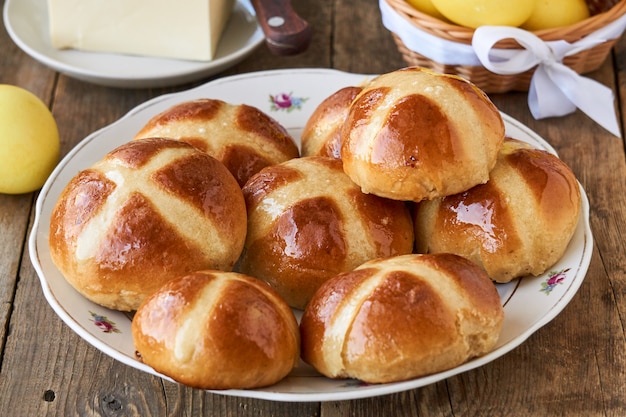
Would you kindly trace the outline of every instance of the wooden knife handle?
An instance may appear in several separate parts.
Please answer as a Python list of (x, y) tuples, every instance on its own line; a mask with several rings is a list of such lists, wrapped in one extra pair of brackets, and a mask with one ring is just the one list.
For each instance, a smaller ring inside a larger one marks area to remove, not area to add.
[(306, 50), (310, 43), (312, 35), (311, 29), (307, 22), (300, 17), (292, 8), (290, 0), (250, 0), (253, 6), (266, 39), (266, 43), (271, 52), (276, 55), (294, 55), (302, 52)]

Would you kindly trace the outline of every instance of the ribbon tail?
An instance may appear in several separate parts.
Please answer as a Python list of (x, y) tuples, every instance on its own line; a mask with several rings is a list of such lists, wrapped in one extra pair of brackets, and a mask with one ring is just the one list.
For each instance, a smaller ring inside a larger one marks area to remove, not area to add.
[(576, 110), (576, 105), (570, 101), (568, 97), (562, 92), (559, 86), (549, 75), (545, 70), (545, 66), (541, 65), (536, 68), (531, 81), (528, 96), (528, 105), (532, 115), (537, 120), (549, 117), (557, 117), (566, 115), (572, 113)]
[(559, 88), (564, 96), (574, 105), (587, 115), (593, 120), (614, 135), (621, 138), (621, 134), (614, 108), (614, 96), (612, 90), (606, 86), (598, 82), (580, 75), (570, 68), (564, 65), (554, 65), (546, 68), (546, 73)]

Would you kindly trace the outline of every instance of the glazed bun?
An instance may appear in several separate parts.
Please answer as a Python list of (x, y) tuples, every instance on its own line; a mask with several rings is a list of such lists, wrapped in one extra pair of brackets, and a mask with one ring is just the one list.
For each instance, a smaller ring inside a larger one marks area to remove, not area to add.
[(457, 76), (442, 74), (418, 67), (410, 67), (381, 75), (371, 81), (355, 99), (352, 104), (341, 134), (342, 147), (341, 152), (345, 172), (366, 192), (397, 200), (419, 201), (457, 193), (488, 180), (489, 171), (493, 168), (505, 131), (503, 120), (498, 110), (485, 94), (474, 85)]
[(153, 138), (133, 141), (118, 147), (89, 168), (78, 173), (67, 185), (60, 195), (51, 215), (49, 244), (53, 262), (71, 285), (88, 299), (98, 304), (114, 309), (128, 311), (136, 309), (144, 298), (173, 277), (196, 270), (207, 268), (225, 270), (232, 269), (242, 250), (246, 233), (246, 210), (242, 192), (232, 175), (218, 160), (186, 143), (170, 140)]
[(387, 383), (411, 379), (446, 370), (462, 364), (471, 358), (482, 355), (492, 350), (498, 339), (504, 317), (504, 311), (495, 286), (482, 269), (464, 258), (452, 254), (429, 255), (412, 254), (367, 262), (352, 271), (341, 274), (326, 282), (314, 296), (304, 312), (300, 323), (302, 359), (328, 378), (354, 378), (370, 383)]
[(508, 282), (517, 277), (543, 274), (562, 257), (577, 225), (581, 208), (581, 196), (578, 182), (569, 167), (554, 155), (517, 140), (507, 139), (499, 154), (498, 161), (487, 183), (455, 195), (420, 203), (415, 211), (416, 251), (434, 253), (447, 252), (459, 254), (481, 265), (492, 279), (498, 282)]
[(238, 265), (241, 271), (265, 281), (280, 293), (291, 307), (302, 309), (319, 286), (325, 281), (338, 273), (350, 270), (369, 259), (408, 253), (412, 253), (414, 243), (411, 214), (404, 202), (390, 200), (362, 193), (359, 188), (343, 173), (340, 160), (326, 157), (302, 157), (266, 168), (251, 178), (243, 189), (248, 211), (248, 232), (242, 257)]
[(134, 343), (141, 360), (159, 372), (183, 384), (197, 388), (214, 390), (255, 388), (274, 384), (286, 376), (299, 363), (299, 330), (294, 314), (281, 297), (265, 284), (256, 279), (232, 272), (210, 271), (199, 271), (170, 281), (144, 301), (137, 311), (132, 322), (132, 334)]
[(155, 116), (136, 134), (135, 138), (162, 137), (183, 141), (191, 144), (222, 162), (236, 178), (242, 187), (249, 177), (264, 167), (285, 161), (299, 156), (298, 147), (286, 129), (275, 120), (255, 107), (243, 104), (232, 104), (216, 99), (196, 99), (177, 104)]
[(339, 159), (341, 156), (341, 130), (344, 122), (347, 117), (350, 105), (355, 97), (362, 91), (362, 87), (356, 86), (349, 86), (341, 89), (332, 94), (320, 103), (313, 112), (309, 118), (301, 134), (301, 152), (302, 156), (325, 156)]

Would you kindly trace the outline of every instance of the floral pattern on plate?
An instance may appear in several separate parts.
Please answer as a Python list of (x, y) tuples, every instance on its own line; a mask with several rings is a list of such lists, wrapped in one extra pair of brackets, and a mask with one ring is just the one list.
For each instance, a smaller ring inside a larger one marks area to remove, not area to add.
[(305, 97), (298, 97), (294, 96), (292, 92), (288, 93), (281, 93), (274, 95), (270, 95), (269, 99), (270, 103), (270, 111), (283, 111), (290, 112), (294, 110), (301, 110), (303, 104), (309, 99)]
[(116, 327), (116, 323), (109, 319), (106, 316), (90, 311), (89, 312), (92, 318), (91, 319), (96, 327), (100, 329), (105, 333), (121, 333), (121, 331)]
[(550, 271), (545, 281), (542, 282), (540, 291), (541, 291), (548, 295), (560, 284), (564, 283), (567, 277), (567, 273), (571, 268), (566, 268), (559, 271)]

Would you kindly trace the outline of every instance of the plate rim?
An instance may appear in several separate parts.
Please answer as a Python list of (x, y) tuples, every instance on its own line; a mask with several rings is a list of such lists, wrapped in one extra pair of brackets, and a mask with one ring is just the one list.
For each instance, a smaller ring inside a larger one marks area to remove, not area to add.
[[(17, 0), (6, 0), (3, 10), (3, 19), (6, 31), (13, 42), (24, 52), (32, 58), (44, 65), (70, 77), (95, 84), (113, 87), (131, 88), (167, 87), (194, 81), (215, 74), (235, 65), (247, 57), (264, 42), (265, 37), (257, 20), (255, 30), (241, 47), (224, 56), (219, 57), (210, 61), (189, 61), (156, 57), (126, 56), (122, 54), (112, 54), (74, 50), (60, 51), (60, 54), (66, 53), (98, 56), (125, 57), (119, 59), (130, 59), (138, 61), (173, 62), (185, 63), (184, 69), (151, 75), (132, 74), (122, 75), (109, 74), (95, 71), (56, 59), (45, 52), (34, 47), (18, 34), (13, 25), (14, 17), (11, 13)], [(234, 7), (241, 8), (248, 16), (256, 19), (256, 13), (249, 0), (235, 0)], [(43, 3), (41, 7), (47, 9), (46, 0), (32, 0)], [(50, 43), (49, 36), (47, 36), (45, 42)], [(43, 13), (47, 16), (47, 10)]]
[[(563, 295), (552, 305), (550, 309), (523, 332), (510, 341), (482, 356), (471, 360), (458, 367), (431, 375), (406, 381), (379, 385), (353, 390), (321, 393), (317, 392), (305, 393), (299, 392), (271, 391), (271, 387), (254, 390), (208, 390), (212, 392), (224, 395), (280, 401), (305, 402), (318, 402), (348, 400), (375, 397), (422, 387), (483, 366), (504, 355), (524, 343), (531, 335), (554, 319), (569, 303), (575, 297), (587, 274), (593, 251), (593, 237), (590, 226), (589, 211), (589, 201), (585, 191), (579, 182), (581, 193), (581, 211), (579, 225), (582, 229), (584, 241), (581, 259), (576, 258), (579, 263), (579, 270), (583, 271), (583, 276), (572, 281)], [(355, 74), (333, 69), (310, 68), (306, 69), (293, 69), (271, 70), (246, 73), (217, 79), (187, 90), (161, 95), (140, 104), (112, 123), (93, 132), (75, 145), (59, 163), (42, 188), (36, 202), (35, 217), (28, 243), (31, 260), (40, 280), (45, 297), (48, 303), (64, 322), (85, 341), (109, 356), (126, 365), (173, 382), (171, 378), (155, 371), (147, 365), (132, 359), (96, 338), (67, 313), (52, 291), (39, 261), (39, 248), (37, 244), (43, 204), (55, 180), (59, 174), (80, 150), (98, 138), (102, 133), (136, 114), (161, 101), (172, 99), (179, 95), (192, 93), (215, 85), (268, 75), (294, 75), (314, 74), (351, 76), (364, 78), (376, 76), (371, 74)], [(556, 154), (555, 148), (524, 124), (502, 112), (504, 120), (539, 141), (549, 151)]]

